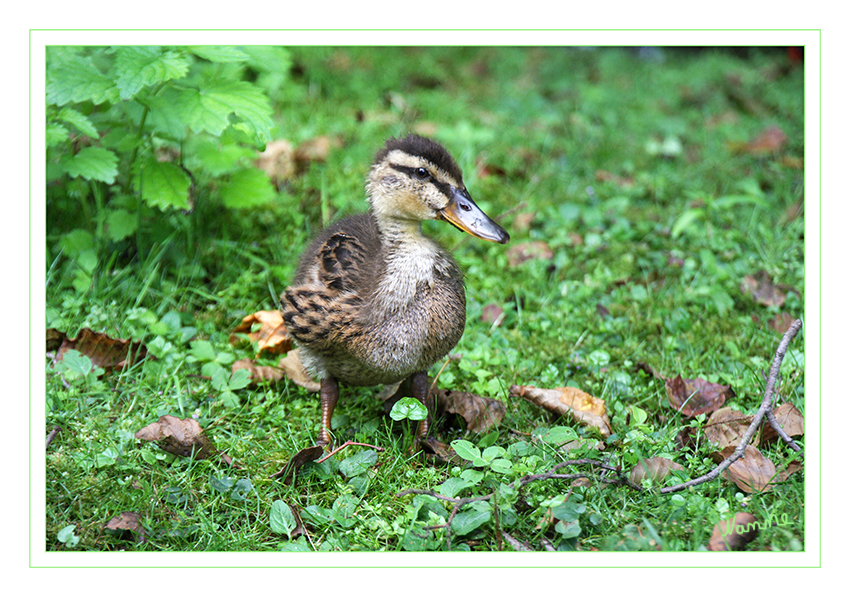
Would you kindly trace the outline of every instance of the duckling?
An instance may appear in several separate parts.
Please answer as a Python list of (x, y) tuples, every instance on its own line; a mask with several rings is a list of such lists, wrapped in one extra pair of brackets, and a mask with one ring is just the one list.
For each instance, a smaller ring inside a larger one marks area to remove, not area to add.
[[(321, 424), (318, 445), (331, 443), (330, 422), (339, 394), (339, 382), (353, 386), (371, 386), (409, 380), (411, 395), (426, 404), (428, 369), (452, 350), (461, 338), (467, 320), (463, 274), (448, 252), (422, 233), (421, 221), (440, 219), (475, 237), (504, 244), (510, 236), (474, 203), (465, 187), (460, 169), (445, 147), (426, 137), (410, 135), (389, 139), (375, 157), (365, 185), (370, 207), (369, 212), (348, 217), (326, 228), (303, 253), (292, 283), (281, 296), (282, 315), (291, 336), (296, 340), (303, 365), (314, 379), (320, 380)], [(418, 426), (417, 438), (428, 438), (428, 419)]]

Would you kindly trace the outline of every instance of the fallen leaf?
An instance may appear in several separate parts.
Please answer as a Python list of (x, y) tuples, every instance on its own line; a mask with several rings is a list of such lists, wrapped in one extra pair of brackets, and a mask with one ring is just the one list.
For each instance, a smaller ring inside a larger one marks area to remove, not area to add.
[(652, 457), (639, 460), (630, 473), (629, 477), (632, 483), (640, 485), (644, 479), (649, 479), (653, 484), (660, 483), (672, 470), (684, 471), (683, 467), (677, 463), (669, 459), (661, 457)]
[(120, 539), (127, 540), (132, 540), (138, 543), (143, 543), (145, 540), (145, 532), (143, 527), (140, 522), (141, 517), (137, 512), (126, 511), (114, 517), (105, 525), (105, 529)]
[(545, 389), (532, 386), (522, 386), (512, 385), (509, 392), (513, 396), (519, 396), (540, 407), (560, 415), (569, 415), (576, 421), (588, 426), (595, 427), (605, 438), (611, 434), (611, 428), (604, 401), (576, 388), (570, 387), (561, 387), (553, 389)]
[(757, 537), (759, 532), (757, 520), (751, 513), (737, 512), (730, 520), (722, 520), (715, 525), (708, 546), (709, 551), (736, 551), (742, 549)]
[(774, 331), (783, 334), (787, 331), (796, 318), (784, 311), (777, 314), (768, 322), (769, 327)]
[(501, 423), (506, 413), (505, 404), (495, 399), (480, 396), (467, 392), (461, 392), (438, 389), (434, 391), (438, 413), (442, 412), (459, 415), (463, 418), (467, 425), (468, 430), (479, 433)]
[[(751, 445), (747, 445), (742, 457), (733, 463), (720, 474), (726, 479), (733, 482), (743, 491), (750, 493), (758, 491), (770, 491), (774, 486), (776, 471), (775, 465), (761, 453), (758, 449)], [(735, 450), (730, 446), (719, 453), (724, 459)]]
[(753, 415), (745, 415), (738, 411), (728, 407), (724, 407), (712, 413), (705, 425), (704, 430), (706, 438), (713, 443), (717, 445), (720, 450), (729, 446), (737, 447), (747, 430), (753, 419)]
[(287, 378), (295, 383), (311, 392), (316, 393), (320, 391), (321, 385), (312, 379), (304, 368), (299, 356), (297, 349), (291, 351), (283, 358), (279, 361), (279, 365), (283, 370)]
[(294, 479), (299, 469), (308, 463), (316, 460), (320, 458), (324, 452), (322, 446), (311, 446), (301, 450), (291, 457), (281, 470), (271, 476), (272, 479), (283, 477), (283, 483), (286, 484), (291, 480), (294, 486)]
[(325, 135), (321, 135), (304, 141), (300, 143), (295, 151), (295, 159), (299, 170), (305, 169), (308, 164), (312, 162), (325, 162), (327, 159), (332, 149), (342, 147), (342, 140), (338, 137), (333, 137)]
[(206, 459), (219, 453), (212, 442), (207, 438), (198, 422), (192, 418), (182, 419), (169, 415), (163, 415), (157, 421), (136, 432), (135, 438), (146, 441), (154, 441), (163, 450), (169, 453), (185, 457), (192, 456), (197, 459)]
[(293, 178), (296, 174), (295, 151), (292, 145), (289, 141), (283, 139), (279, 139), (267, 143), (264, 151), (260, 153), (255, 161), (256, 167), (264, 171), (272, 181), (278, 190), (284, 182)]
[(454, 450), (450, 445), (438, 440), (434, 438), (421, 438), (418, 443), (422, 449), (425, 456), (433, 461), (441, 463), (449, 463), (457, 465), (462, 465), (465, 461), (458, 456)]
[(688, 417), (693, 417), (700, 414), (713, 412), (721, 407), (732, 393), (730, 386), (709, 382), (701, 378), (691, 379), (683, 379), (680, 374), (674, 378), (665, 380), (665, 387), (670, 405), (677, 411)]
[(803, 470), (803, 462), (795, 460), (789, 463), (785, 470), (778, 472), (775, 479), (777, 483), (784, 482), (792, 475)]
[(488, 323), (499, 325), (495, 322), (501, 323), (501, 321), (504, 317), (504, 311), (502, 307), (494, 303), (486, 304), (482, 310), (481, 322)]
[(524, 262), (534, 259), (549, 260), (553, 259), (554, 254), (551, 248), (543, 241), (529, 241), (531, 242), (520, 243), (513, 246), (507, 251), (508, 262), (511, 267), (515, 267)]
[(57, 350), (55, 360), (60, 362), (69, 350), (75, 350), (88, 357), (94, 366), (109, 371), (131, 365), (146, 357), (147, 350), (144, 344), (126, 339), (114, 339), (103, 333), (95, 332), (87, 327), (80, 330), (76, 338), (70, 338), (65, 334), (52, 328), (47, 330), (47, 350)]
[(272, 366), (258, 365), (251, 359), (247, 358), (236, 360), (231, 366), (232, 372), (242, 369), (249, 370), (252, 382), (278, 382), (284, 378), (284, 372), (281, 368)]
[[(264, 353), (273, 355), (284, 354), (292, 349), (292, 341), (284, 324), (281, 312), (274, 309), (274, 311), (259, 311), (245, 317), (239, 325), (232, 332), (229, 339), (232, 345), (238, 343), (242, 334), (246, 335), (251, 342), (256, 342), (258, 347), (258, 355)], [(260, 326), (252, 331), (255, 325)]]
[[(805, 432), (804, 418), (801, 412), (793, 405), (789, 403), (783, 403), (774, 409), (773, 414), (779, 424), (788, 436), (803, 436)], [(768, 442), (776, 440), (779, 436), (767, 420), (764, 421), (760, 445), (764, 445)]]
[(787, 135), (778, 127), (774, 125), (768, 127), (751, 140), (745, 147), (746, 152), (757, 156), (770, 154), (779, 152), (785, 145), (788, 139)]
[(634, 186), (635, 180), (629, 176), (623, 177), (604, 170), (597, 170), (595, 173), (596, 180), (600, 182), (611, 182), (619, 186), (628, 188)]
[(512, 229), (519, 231), (526, 231), (530, 228), (537, 214), (536, 212), (530, 211), (526, 212), (520, 212), (515, 215), (513, 221)]
[(785, 302), (786, 298), (786, 294), (777, 287), (772, 281), (768, 273), (762, 270), (754, 276), (750, 275), (746, 275), (741, 282), (741, 292), (750, 296), (756, 302), (762, 305), (769, 306), (782, 306)]

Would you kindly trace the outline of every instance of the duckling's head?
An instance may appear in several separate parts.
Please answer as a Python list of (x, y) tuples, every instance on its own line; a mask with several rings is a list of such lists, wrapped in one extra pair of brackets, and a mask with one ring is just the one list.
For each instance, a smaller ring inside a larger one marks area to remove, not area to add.
[(376, 156), (367, 181), (367, 190), (372, 209), (380, 227), (394, 227), (415, 225), (424, 220), (441, 219), (449, 222), (459, 229), (481, 239), (502, 243), (509, 241), (509, 234), (485, 214), (472, 200), (464, 185), (460, 168), (445, 148), (433, 140), (416, 135), (409, 135), (401, 139), (390, 138)]

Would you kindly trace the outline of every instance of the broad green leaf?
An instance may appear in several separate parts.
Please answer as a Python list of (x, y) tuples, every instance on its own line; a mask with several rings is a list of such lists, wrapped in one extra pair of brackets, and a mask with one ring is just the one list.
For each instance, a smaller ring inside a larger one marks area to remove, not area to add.
[(501, 458), (497, 458), (489, 463), (490, 468), (495, 472), (503, 474), (507, 474), (513, 471), (513, 464), (509, 460)]
[(438, 486), (437, 489), (438, 493), (446, 496), (452, 498), (456, 496), (463, 490), (470, 487), (474, 487), (476, 484), (468, 480), (456, 477), (451, 477)]
[(418, 399), (410, 397), (404, 397), (397, 401), (393, 406), (390, 412), (390, 416), (393, 420), (398, 421), (406, 419), (414, 421), (420, 421), (426, 419), (428, 415), (427, 408)]
[(284, 502), (280, 500), (275, 500), (272, 505), (270, 515), (270, 526), (273, 532), (279, 534), (286, 534), (290, 539), (292, 531), (296, 528), (296, 521), (290, 507)]
[(276, 195), (275, 191), (267, 174), (255, 168), (244, 168), (231, 175), (230, 179), (221, 188), (221, 198), (225, 206), (229, 208), (242, 208), (260, 205), (270, 202)]
[(581, 528), (579, 522), (575, 520), (568, 522), (560, 520), (555, 526), (555, 531), (561, 534), (565, 538), (571, 538), (578, 537), (581, 532)]
[(364, 450), (352, 456), (343, 460), (340, 464), (340, 472), (346, 477), (355, 477), (369, 470), (377, 461), (377, 453), (373, 450)]
[(464, 535), (473, 531), (489, 521), (492, 514), (488, 511), (479, 511), (471, 509), (461, 511), (452, 519), (451, 530), (460, 535)]
[(86, 147), (73, 156), (67, 155), (63, 156), (60, 163), (65, 172), (73, 178), (81, 177), (87, 180), (95, 180), (112, 184), (117, 176), (117, 166), (118, 158), (112, 151), (99, 147)]
[(490, 446), (484, 450), (481, 457), (488, 462), (503, 456), (507, 453), (506, 449), (500, 446)]
[(60, 144), (67, 140), (70, 132), (62, 125), (55, 123), (50, 123), (46, 125), (45, 135), (46, 143), (46, 147), (50, 148)]
[(247, 386), (251, 383), (251, 375), (249, 370), (245, 369), (239, 369), (232, 373), (228, 385), (231, 390), (236, 390), (241, 389)]
[(244, 61), (249, 59), (249, 55), (237, 48), (226, 46), (190, 46), (186, 49), (197, 56), (210, 61), (223, 63)]
[(79, 537), (76, 536), (73, 531), (75, 530), (76, 525), (69, 525), (64, 527), (59, 531), (57, 535), (57, 539), (68, 547), (75, 547), (79, 542)]
[(234, 483), (234, 482), (232, 477), (226, 476), (220, 479), (215, 477), (210, 476), (210, 485), (212, 489), (221, 493), (226, 493), (230, 491)]
[(137, 216), (123, 209), (117, 209), (108, 213), (106, 220), (107, 230), (107, 234), (111, 240), (116, 241), (122, 240), (134, 234), (137, 228)]
[(552, 508), (552, 515), (558, 519), (567, 522), (571, 522), (577, 520), (580, 514), (583, 514), (586, 510), (585, 504), (572, 501), (572, 499), (569, 499)]
[(206, 361), (210, 361), (215, 360), (216, 352), (211, 342), (204, 340), (195, 340), (190, 343), (190, 351), (193, 357), (199, 360)]
[(250, 125), (260, 138), (267, 142), (270, 138), (270, 129), (273, 123), (271, 119), (272, 112), (269, 101), (261, 89), (250, 83), (243, 81), (217, 81), (195, 92), (195, 97), (187, 97), (188, 101), (186, 105), (190, 118), (190, 127), (196, 132), (203, 130), (219, 135), (230, 123), (230, 115), (234, 114)]
[(100, 104), (108, 101), (113, 102), (118, 99), (118, 92), (112, 80), (103, 74), (95, 67), (91, 57), (83, 57), (67, 54), (48, 64), (47, 72), (46, 95), (47, 102), (59, 106), (70, 103), (90, 101), (95, 104)]
[(231, 493), (231, 498), (239, 501), (243, 501), (247, 498), (249, 493), (253, 488), (251, 481), (247, 477), (236, 481), (233, 491)]
[(692, 208), (683, 212), (677, 219), (671, 228), (671, 236), (675, 239), (696, 222), (704, 218), (705, 213), (703, 209), (699, 208)]
[(57, 118), (62, 121), (73, 126), (82, 133), (96, 139), (99, 135), (97, 130), (88, 117), (73, 108), (65, 107), (58, 113)]
[(94, 251), (95, 247), (95, 241), (94, 236), (90, 231), (79, 229), (75, 229), (62, 236), (60, 243), (62, 251), (72, 258), (76, 259), (81, 255), (88, 252)]
[(480, 450), (472, 443), (466, 440), (459, 439), (451, 442), (451, 446), (460, 457), (466, 460), (473, 461), (480, 458), (481, 456)]
[(134, 46), (121, 46), (116, 53), (117, 85), (120, 91), (120, 97), (124, 100), (132, 98), (144, 87), (156, 85), (171, 80), (185, 77), (188, 71), (189, 63), (185, 57), (174, 51), (162, 51), (159, 47), (151, 46), (144, 47)]
[(163, 209), (170, 207), (185, 209), (189, 209), (189, 191), (191, 184), (191, 180), (184, 170), (173, 164), (158, 161), (150, 155), (141, 163), (141, 171), (136, 180), (136, 187), (140, 191), (142, 199), (149, 205)]
[(192, 158), (199, 162), (203, 170), (214, 176), (230, 173), (240, 169), (256, 157), (256, 152), (250, 148), (232, 143), (221, 143), (216, 140), (205, 140), (194, 144)]

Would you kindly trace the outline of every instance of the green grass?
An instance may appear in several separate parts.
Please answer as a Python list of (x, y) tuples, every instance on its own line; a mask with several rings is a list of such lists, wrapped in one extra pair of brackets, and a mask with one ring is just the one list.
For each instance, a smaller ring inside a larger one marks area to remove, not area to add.
[[(710, 448), (682, 449), (676, 434), (691, 423), (668, 406), (663, 382), (638, 370), (643, 361), (661, 373), (730, 384), (736, 395), (726, 404), (752, 414), (761, 400), (767, 370), (781, 335), (767, 324), (780, 311), (802, 318), (805, 303), (803, 218), (785, 215), (803, 196), (803, 70), (778, 51), (665, 51), (661, 64), (625, 49), (497, 48), (291, 48), (293, 69), (283, 84), (267, 89), (276, 115), (274, 136), (297, 143), (319, 135), (338, 135), (344, 144), (284, 186), (273, 204), (251, 210), (224, 210), (203, 190), (192, 214), (170, 211), (133, 243), (105, 245), (87, 286), (79, 283), (82, 264), (59, 250), (73, 224), (82, 182), (69, 180), (66, 199), (48, 202), (47, 325), (74, 336), (82, 327), (145, 342), (155, 358), (102, 378), (63, 379), (46, 360), (46, 433), (56, 424), (63, 429), (46, 452), (46, 550), (361, 550), (446, 549), (445, 530), (421, 530), (446, 523), (452, 504), (426, 497), (396, 496), (406, 489), (432, 490), (464, 471), (457, 465), (425, 463), (409, 454), (410, 430), (386, 417), (373, 389), (345, 389), (335, 416), (335, 435), (383, 447), (373, 468), (352, 477), (340, 473), (340, 462), (366, 448), (350, 448), (326, 462), (303, 469), (294, 488), (271, 478), (297, 451), (312, 444), (318, 432), (319, 399), (292, 383), (238, 389), (238, 403), (229, 406), (204, 372), (191, 342), (207, 339), (225, 369), (234, 359), (254, 356), (250, 347), (231, 347), (227, 337), (245, 314), (275, 308), (306, 242), (330, 219), (365, 208), (363, 182), (372, 156), (386, 137), (430, 128), (458, 159), (474, 200), (512, 234), (506, 247), (480, 242), (436, 222), (425, 229), (453, 251), (467, 278), (468, 323), (454, 360), (440, 376), (440, 386), (504, 400), (508, 414), (496, 432), (475, 435), (449, 424), (440, 431), (443, 441), (464, 438), (481, 447), (503, 446), (514, 463), (536, 473), (570, 457), (541, 440), (547, 429), (565, 426), (581, 437), (594, 434), (507, 394), (511, 384), (578, 387), (604, 400), (617, 438), (590, 454), (630, 469), (640, 457), (665, 456), (683, 465), (691, 478), (711, 470)], [(559, 549), (632, 549), (697, 550), (707, 545), (714, 524), (738, 510), (783, 522), (763, 531), (747, 550), (803, 550), (805, 487), (801, 473), (769, 492), (748, 494), (720, 479), (674, 496), (593, 482), (585, 488), (552, 479), (530, 483), (516, 496), (506, 487), (522, 475), (490, 472), (460, 495), (468, 498), (498, 490), (501, 518), (451, 536), (453, 550), (509, 550), (501, 530), (539, 550), (543, 539)], [(133, 438), (133, 433), (165, 414), (197, 418), (215, 444), (239, 465), (176, 458)], [(804, 338), (800, 333), (784, 366), (779, 396), (805, 412)], [(759, 305), (741, 291), (741, 280), (763, 269), (788, 293), (783, 307)], [(270, 512), (276, 499), (298, 508), (309, 535), (292, 539), (271, 529)], [(103, 531), (108, 520), (125, 510), (140, 514), (147, 541), (136, 544)], [(778, 126), (788, 138), (780, 150), (762, 155), (736, 150), (770, 126)], [(543, 523), (547, 508), (567, 497), (578, 509), (579, 533)], [(554, 256), (510, 266), (509, 250), (529, 241), (544, 241)], [(493, 303), (506, 311), (498, 328), (480, 319), (484, 306)], [(633, 405), (649, 413), (646, 429), (638, 430), (628, 416)], [(780, 468), (793, 456), (786, 447), (765, 451)], [(56, 536), (70, 524), (79, 540), (72, 548)], [(654, 151), (666, 139), (674, 149), (668, 156)]]

